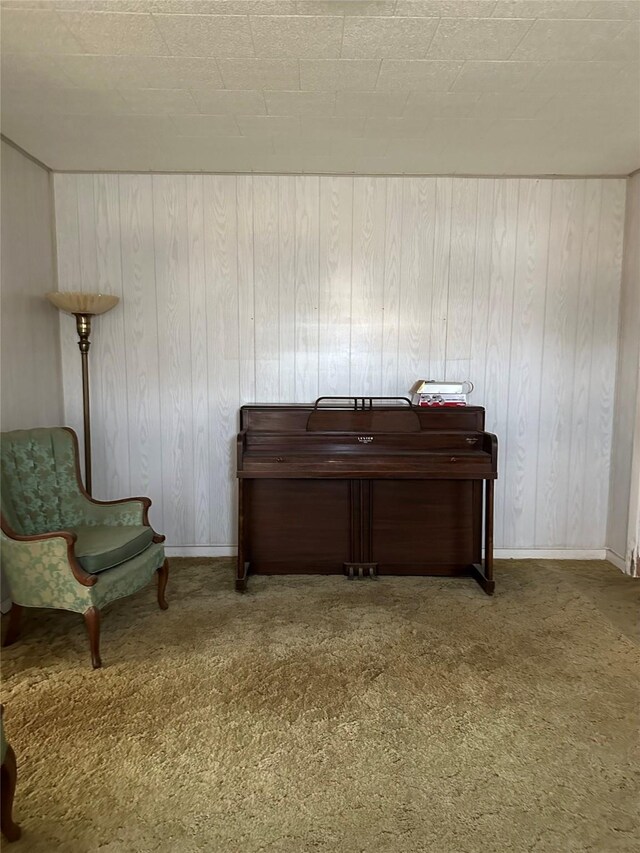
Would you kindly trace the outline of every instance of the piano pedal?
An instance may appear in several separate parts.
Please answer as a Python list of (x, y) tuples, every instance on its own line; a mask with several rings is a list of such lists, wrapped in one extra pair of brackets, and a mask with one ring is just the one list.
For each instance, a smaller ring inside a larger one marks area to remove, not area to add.
[(363, 579), (367, 577), (373, 580), (377, 579), (378, 574), (377, 569), (378, 563), (344, 563), (344, 572), (350, 581), (356, 578)]

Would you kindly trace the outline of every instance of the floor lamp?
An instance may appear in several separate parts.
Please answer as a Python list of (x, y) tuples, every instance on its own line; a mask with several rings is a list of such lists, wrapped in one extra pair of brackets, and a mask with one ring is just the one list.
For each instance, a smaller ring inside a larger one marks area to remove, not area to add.
[(64, 312), (75, 316), (78, 336), (78, 345), (81, 354), (82, 372), (85, 478), (85, 487), (88, 494), (92, 494), (90, 407), (88, 355), (90, 345), (91, 321), (93, 316), (105, 313), (115, 306), (120, 298), (114, 295), (79, 292), (60, 292), (49, 292), (45, 295), (55, 307)]

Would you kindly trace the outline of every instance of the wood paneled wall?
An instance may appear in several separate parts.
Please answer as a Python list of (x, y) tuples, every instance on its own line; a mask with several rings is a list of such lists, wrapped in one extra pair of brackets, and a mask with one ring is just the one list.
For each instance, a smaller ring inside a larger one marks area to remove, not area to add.
[(619, 344), (614, 421), (608, 532), (607, 545), (612, 551), (617, 564), (625, 567), (626, 572), (640, 574), (640, 439), (640, 173), (628, 180), (620, 309)]
[[(416, 378), (472, 379), (477, 384), (472, 400), (487, 407), (487, 428), (500, 436), (500, 476), (497, 493), (496, 546), (515, 549), (600, 549), (605, 547), (625, 192), (624, 180), (584, 180), (266, 176), (59, 174), (55, 179), (60, 289), (96, 289), (121, 295), (123, 304), (95, 322), (92, 356), (95, 493), (104, 498), (147, 492), (154, 499), (153, 521), (173, 545), (230, 545), (236, 542), (234, 465), (238, 405), (254, 401), (311, 401), (320, 394), (405, 394)], [(75, 428), (81, 425), (79, 360), (71, 318), (63, 318), (62, 344), (66, 418)]]
[(2, 430), (7, 430), (56, 425), (62, 422), (62, 390), (57, 311), (44, 300), (44, 293), (56, 289), (52, 223), (53, 197), (49, 173), (3, 140), (1, 146), (1, 220), (2, 224), (1, 299), (1, 394), (0, 409)]

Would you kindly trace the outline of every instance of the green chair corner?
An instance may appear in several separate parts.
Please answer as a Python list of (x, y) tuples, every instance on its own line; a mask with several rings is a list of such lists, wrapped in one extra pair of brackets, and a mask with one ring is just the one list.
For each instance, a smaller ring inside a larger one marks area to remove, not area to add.
[(83, 614), (88, 633), (93, 668), (100, 668), (100, 610), (105, 606), (142, 588), (157, 574), (158, 603), (161, 609), (166, 609), (165, 591), (168, 578), (168, 562), (165, 557), (163, 544), (165, 537), (154, 532), (148, 522), (149, 498), (138, 497), (115, 501), (96, 501), (85, 491), (80, 478), (77, 437), (71, 428), (57, 427), (6, 432), (1, 435), (2, 484), (0, 537), (2, 564), (13, 603), (3, 646), (11, 645), (19, 636), (21, 614), (24, 607), (63, 609)]

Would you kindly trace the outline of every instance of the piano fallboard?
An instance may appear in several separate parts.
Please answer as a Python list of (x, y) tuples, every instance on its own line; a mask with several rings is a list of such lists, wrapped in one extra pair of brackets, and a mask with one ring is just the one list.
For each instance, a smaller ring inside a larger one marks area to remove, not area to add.
[(290, 478), (338, 477), (388, 479), (494, 479), (498, 476), (492, 469), (491, 455), (484, 452), (472, 452), (461, 450), (454, 455), (449, 451), (416, 453), (374, 454), (360, 454), (358, 459), (351, 454), (308, 454), (273, 456), (269, 454), (247, 454), (244, 458), (243, 469), (238, 472), (238, 478)]
[(270, 432), (264, 431), (254, 433), (244, 430), (239, 437), (238, 477), (363, 477), (372, 476), (378, 478), (493, 478), (497, 476), (492, 436), (482, 432), (463, 430), (459, 431), (427, 430), (419, 432), (393, 433), (365, 433), (337, 431), (317, 431), (309, 433), (297, 431)]

